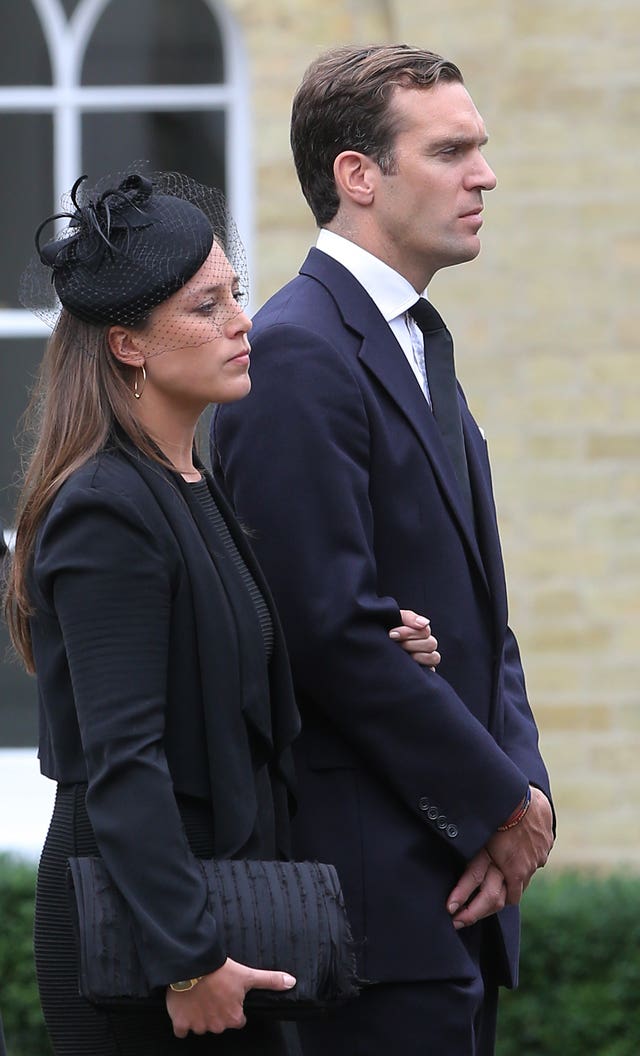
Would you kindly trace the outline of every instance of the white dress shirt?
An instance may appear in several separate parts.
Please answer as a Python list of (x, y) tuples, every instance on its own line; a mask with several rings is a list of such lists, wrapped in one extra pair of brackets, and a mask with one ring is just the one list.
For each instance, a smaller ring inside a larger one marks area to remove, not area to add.
[(385, 319), (401, 347), (426, 399), (431, 403), (425, 363), (423, 336), (415, 321), (408, 313), (408, 309), (416, 302), (418, 295), (412, 285), (401, 275), (381, 260), (351, 241), (333, 232), (323, 228), (319, 233), (316, 245), (318, 249), (330, 256), (344, 266), (364, 288), (374, 302)]

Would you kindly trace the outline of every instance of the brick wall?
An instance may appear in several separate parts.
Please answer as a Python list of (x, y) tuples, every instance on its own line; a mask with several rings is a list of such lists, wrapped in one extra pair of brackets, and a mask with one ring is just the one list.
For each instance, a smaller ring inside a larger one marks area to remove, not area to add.
[(324, 0), (271, 0), (262, 6), (238, 0), (230, 4), (245, 36), (252, 86), (254, 163), (256, 168), (258, 304), (295, 271), (316, 233), (297, 185), (287, 142), (291, 96), (307, 63), (323, 48), (346, 41), (402, 40), (433, 48), (458, 62), (492, 137), (486, 153), (498, 176), (498, 189), (487, 197), (482, 255), (476, 262), (441, 273), (432, 284), (431, 294), (455, 333), (459, 374), (490, 445), (510, 591), (511, 619), (521, 643), (530, 691), (552, 775), (559, 816), (559, 838), (552, 865), (640, 866), (640, 765), (640, 504), (640, 365), (638, 361), (640, 238), (638, 175), (640, 171), (640, 8), (635, 0), (591, 0), (478, 2), (474, 0), (379, 2)]

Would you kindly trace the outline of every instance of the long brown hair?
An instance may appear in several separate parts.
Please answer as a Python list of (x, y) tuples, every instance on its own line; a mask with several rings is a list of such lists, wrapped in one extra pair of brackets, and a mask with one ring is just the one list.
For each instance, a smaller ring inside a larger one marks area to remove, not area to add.
[(13, 644), (28, 671), (33, 673), (34, 665), (29, 622), (32, 609), (28, 593), (28, 574), (38, 529), (57, 492), (72, 473), (98, 453), (107, 443), (117, 425), (143, 453), (157, 461), (164, 461), (137, 420), (132, 407), (133, 369), (116, 360), (108, 345), (108, 327), (83, 322), (63, 309), (60, 318), (48, 344), (25, 417), (25, 431), (34, 437), (33, 451), (26, 469), (17, 508), (15, 551), (8, 571), (4, 602), (5, 615)]

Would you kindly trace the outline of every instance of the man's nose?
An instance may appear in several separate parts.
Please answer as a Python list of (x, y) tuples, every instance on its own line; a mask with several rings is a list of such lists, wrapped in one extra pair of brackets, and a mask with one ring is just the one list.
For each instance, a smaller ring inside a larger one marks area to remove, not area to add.
[(492, 190), (496, 187), (497, 179), (494, 172), (484, 157), (480, 154), (480, 169), (479, 182), (483, 189), (488, 190)]

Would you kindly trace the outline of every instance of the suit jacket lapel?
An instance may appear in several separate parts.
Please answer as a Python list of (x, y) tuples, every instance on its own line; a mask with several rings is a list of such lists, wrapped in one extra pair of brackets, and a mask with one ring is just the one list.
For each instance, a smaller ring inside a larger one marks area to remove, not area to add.
[(491, 475), (485, 441), (464, 400), (461, 399), (461, 412), (465, 446), (475, 508), (478, 539), (483, 556), (483, 562), (495, 607), (497, 629), (504, 627), (507, 617), (506, 587), (496, 512), (493, 497)]
[(416, 434), (430, 461), (449, 507), (486, 583), (486, 575), (471, 517), (460, 491), (454, 471), (438, 427), (402, 350), (378, 308), (358, 281), (339, 263), (320, 251), (312, 248), (300, 272), (317, 279), (330, 291), (340, 310), (346, 325), (363, 339), (359, 353), (360, 360), (377, 379), (403, 413)]

